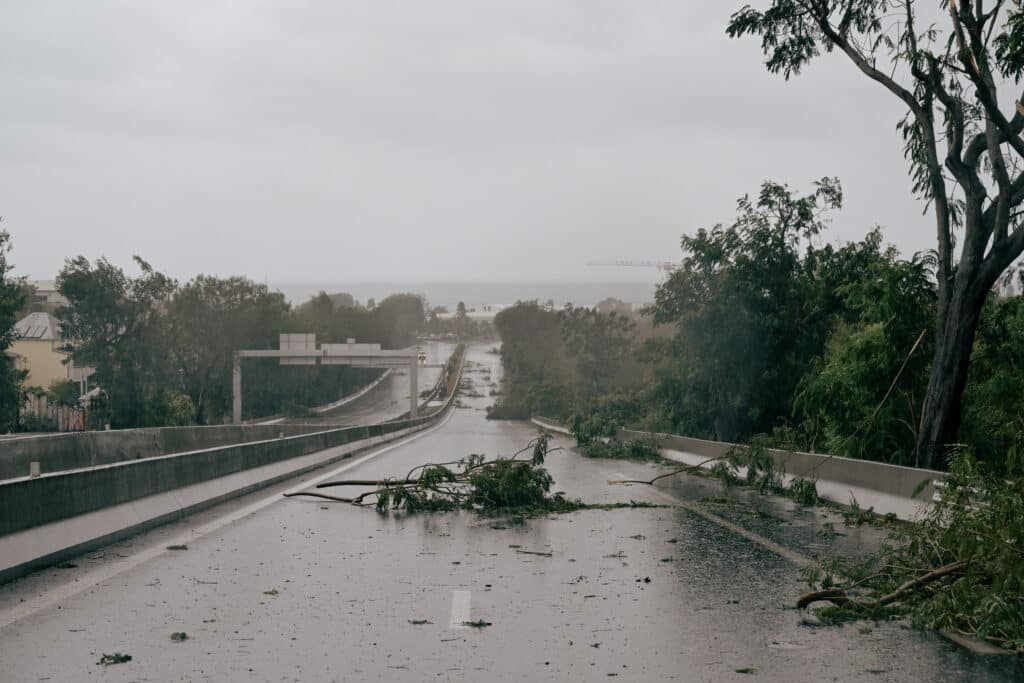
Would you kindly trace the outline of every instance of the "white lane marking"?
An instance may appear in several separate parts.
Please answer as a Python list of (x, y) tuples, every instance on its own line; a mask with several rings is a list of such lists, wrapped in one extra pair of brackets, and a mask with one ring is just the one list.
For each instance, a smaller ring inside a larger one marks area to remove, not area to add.
[[(160, 545), (153, 547), (85, 573), (75, 581), (51, 589), (34, 599), (30, 599), (0, 612), (0, 630), (18, 621), (55, 605), (163, 554), (168, 553), (167, 546), (176, 545), (185, 545), (282, 500), (282, 493), (277, 493), (238, 510), (213, 520), (171, 539), (160, 541)], [(450, 411), (441, 422), (429, 429), (418, 432), (370, 453), (292, 488), (288, 492), (298, 492), (362, 464), (371, 459), (426, 436), (443, 427), (454, 413)]]
[(471, 592), (467, 590), (455, 590), (452, 594), (452, 598), (450, 624), (450, 628), (467, 628), (465, 622), (470, 621), (471, 605)]

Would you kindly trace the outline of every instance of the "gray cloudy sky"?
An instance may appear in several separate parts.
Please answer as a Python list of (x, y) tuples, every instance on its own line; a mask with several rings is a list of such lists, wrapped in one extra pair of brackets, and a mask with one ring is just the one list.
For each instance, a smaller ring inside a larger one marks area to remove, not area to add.
[(578, 280), (654, 278), (653, 274), (585, 267), (592, 258), (678, 258), (679, 234), (734, 217), (734, 199), (770, 177), (804, 188), (821, 175), (839, 175), (845, 184), (847, 208), (833, 222), (836, 239), (857, 239), (876, 221), (905, 253), (933, 246), (932, 225), (912, 198), (895, 126), (899, 105), (837, 57), (823, 59), (789, 84), (764, 72), (756, 40), (729, 41), (723, 33), (729, 15), (744, 0), (532, 1), (441, 0), (437, 2), (365, 0), (141, 2), (35, 0), (4, 3), (0, 32), (0, 213), (15, 239), (13, 259), (21, 273), (52, 278), (67, 255), (105, 256), (126, 265), (134, 252), (179, 278), (202, 272), (284, 281)]

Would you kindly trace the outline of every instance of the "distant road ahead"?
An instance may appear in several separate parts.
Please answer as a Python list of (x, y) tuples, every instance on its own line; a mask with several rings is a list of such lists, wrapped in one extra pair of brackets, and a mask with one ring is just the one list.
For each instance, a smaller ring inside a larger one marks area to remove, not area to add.
[[(409, 384), (408, 369), (394, 369), (389, 376), (368, 393), (353, 401), (314, 418), (299, 418), (284, 420), (288, 423), (364, 425), (378, 423), (398, 417), (409, 409)], [(455, 348), (455, 344), (447, 342), (426, 342), (420, 346), (427, 355), (426, 364), (437, 364), (446, 362)], [(419, 368), (418, 373), (418, 386), (420, 392), (431, 389), (440, 376), (441, 370), (437, 368)]]

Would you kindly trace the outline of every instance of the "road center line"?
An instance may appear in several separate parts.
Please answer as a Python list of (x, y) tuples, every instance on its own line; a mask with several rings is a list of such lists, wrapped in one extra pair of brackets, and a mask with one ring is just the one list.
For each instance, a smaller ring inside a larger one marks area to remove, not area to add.
[[(75, 580), (51, 589), (34, 599), (28, 599), (0, 612), (0, 629), (43, 610), (50, 608), (118, 575), (168, 552), (167, 546), (188, 544), (284, 499), (281, 493), (276, 493), (250, 505), (194, 528), (172, 539), (159, 540), (159, 544), (122, 559), (86, 572)], [(290, 489), (288, 493), (301, 491), (379, 456), (430, 434), (446, 425), (453, 413), (449, 412), (437, 425), (394, 442)]]
[(450, 624), (450, 628), (467, 628), (465, 623), (470, 621), (471, 605), (471, 592), (467, 590), (456, 590), (452, 592), (452, 598)]

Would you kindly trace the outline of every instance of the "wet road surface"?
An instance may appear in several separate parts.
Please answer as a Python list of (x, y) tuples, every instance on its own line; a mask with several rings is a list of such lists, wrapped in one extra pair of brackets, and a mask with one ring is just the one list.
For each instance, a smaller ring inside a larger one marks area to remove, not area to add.
[[(285, 420), (285, 422), (295, 424), (367, 425), (389, 420), (397, 417), (409, 410), (409, 378), (407, 369), (395, 369), (380, 384), (366, 394), (333, 410), (328, 411), (314, 418), (298, 418)], [(456, 347), (453, 343), (432, 341), (420, 344), (420, 348), (427, 354), (426, 364), (437, 364), (446, 362)], [(418, 387), (420, 392), (433, 388), (442, 371), (438, 368), (419, 368), (417, 379)]]
[[(805, 587), (793, 562), (697, 514), (678, 507), (588, 510), (542, 518), (494, 518), (462, 513), (383, 518), (371, 510), (313, 500), (280, 498), (281, 487), (249, 496), (75, 561), (75, 568), (44, 571), (0, 589), (0, 681), (360, 681), (601, 680), (644, 681), (924, 681), (1011, 680), (1022, 673), (1014, 658), (980, 658), (900, 623), (855, 624), (837, 628), (808, 628), (790, 606)], [(702, 499), (717, 513), (806, 555), (820, 550), (824, 512), (789, 510), (786, 502), (768, 501), (759, 516), (722, 501), (717, 482), (701, 478), (667, 479), (664, 487), (608, 486), (608, 479), (653, 477), (664, 466), (614, 461), (589, 461), (569, 452), (551, 454), (547, 463), (561, 490), (592, 503), (642, 501), (664, 504)], [(342, 464), (336, 478), (400, 476), (414, 465), (477, 452), (510, 456), (537, 433), (530, 424), (486, 421), (482, 411), (491, 398), (464, 398), (442, 425), (404, 443)], [(472, 351), (466, 373), (481, 394), (499, 374), (497, 355)], [(187, 550), (167, 550), (145, 561), (132, 562), (148, 548), (163, 548), (187, 536)], [(103, 653), (131, 653), (132, 662), (105, 667), (95, 664)], [(875, 542), (876, 529), (841, 538), (850, 548)], [(13, 624), (3, 619), (26, 600), (41, 605)], [(172, 642), (173, 632), (188, 633), (188, 640)], [(463, 625), (467, 621), (489, 622), (479, 629)], [(66, 596), (47, 607), (46, 595)]]

